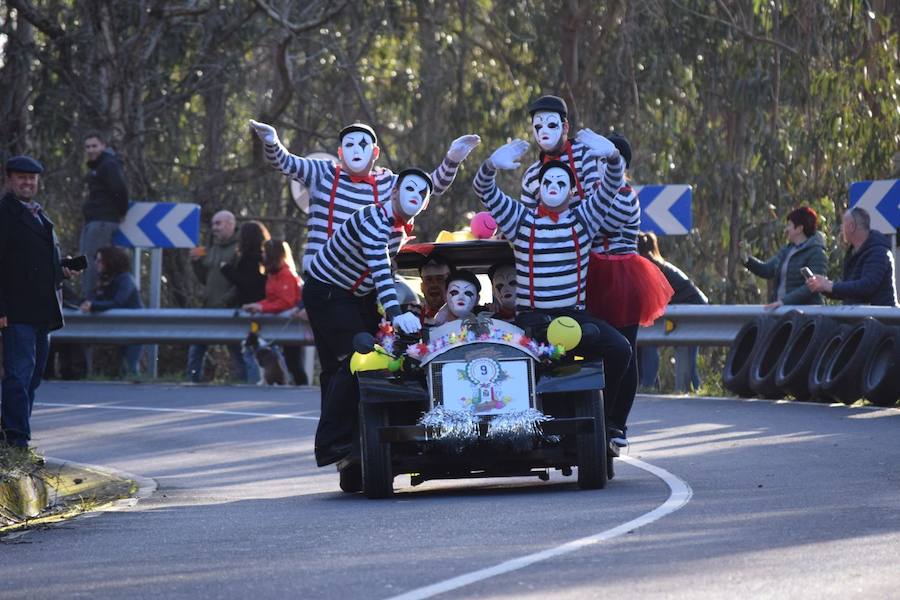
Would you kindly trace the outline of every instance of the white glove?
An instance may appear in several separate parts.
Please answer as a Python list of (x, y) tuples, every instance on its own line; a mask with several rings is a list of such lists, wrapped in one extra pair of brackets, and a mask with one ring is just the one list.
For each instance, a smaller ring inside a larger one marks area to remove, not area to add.
[(472, 134), (461, 136), (452, 142), (447, 153), (447, 157), (451, 162), (459, 163), (463, 161), (469, 154), (481, 141), (480, 136)]
[(251, 126), (263, 142), (270, 143), (275, 143), (278, 139), (276, 130), (272, 126), (251, 119), (249, 122)]
[(529, 145), (526, 141), (520, 139), (516, 139), (495, 150), (488, 160), (495, 169), (506, 170), (517, 168), (521, 165), (518, 161), (527, 150)]
[(589, 147), (593, 153), (600, 157), (610, 157), (618, 151), (613, 143), (607, 138), (588, 129), (581, 129), (576, 136), (576, 140)]
[(403, 333), (410, 334), (415, 333), (421, 330), (421, 323), (419, 318), (411, 312), (405, 312), (393, 318), (392, 323), (395, 329), (400, 329)]

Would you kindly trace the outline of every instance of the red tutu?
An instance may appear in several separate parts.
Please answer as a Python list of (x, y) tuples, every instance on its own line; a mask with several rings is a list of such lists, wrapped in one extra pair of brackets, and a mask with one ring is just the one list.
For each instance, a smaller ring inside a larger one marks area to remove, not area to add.
[(606, 321), (614, 327), (622, 327), (638, 324), (642, 326), (649, 326), (664, 313), (674, 291), (661, 271), (652, 262), (637, 254), (611, 255), (592, 252), (590, 256), (587, 283), (586, 309), (592, 315)]

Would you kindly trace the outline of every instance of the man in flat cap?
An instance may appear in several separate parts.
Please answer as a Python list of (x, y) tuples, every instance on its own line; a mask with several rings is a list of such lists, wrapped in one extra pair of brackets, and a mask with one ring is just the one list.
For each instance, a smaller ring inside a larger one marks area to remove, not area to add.
[(49, 346), (49, 333), (64, 326), (58, 292), (63, 279), (71, 275), (70, 271), (61, 267), (59, 250), (53, 224), (35, 200), (43, 165), (29, 156), (15, 156), (6, 161), (6, 192), (0, 200), (0, 328), (2, 332), (4, 374), (0, 399), (0, 444), (27, 449), (31, 435), (30, 419), (35, 393), (45, 368)]

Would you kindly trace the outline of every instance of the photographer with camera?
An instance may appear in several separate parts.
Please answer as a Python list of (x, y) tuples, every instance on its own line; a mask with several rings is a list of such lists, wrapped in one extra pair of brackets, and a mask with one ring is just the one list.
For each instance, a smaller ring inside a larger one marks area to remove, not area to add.
[(62, 265), (54, 226), (36, 199), (40, 175), (44, 169), (41, 163), (28, 156), (14, 156), (5, 163), (7, 193), (0, 200), (0, 328), (2, 332), (4, 374), (0, 399), (0, 428), (3, 434), (0, 443), (26, 450), (31, 437), (30, 420), (36, 389), (40, 384), (48, 356), (50, 332), (63, 326), (59, 289), (63, 280), (72, 276), (74, 271)]

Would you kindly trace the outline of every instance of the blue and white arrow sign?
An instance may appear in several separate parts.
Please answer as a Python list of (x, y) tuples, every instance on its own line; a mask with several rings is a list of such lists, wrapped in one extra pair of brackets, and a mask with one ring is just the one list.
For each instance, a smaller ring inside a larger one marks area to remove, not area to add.
[(199, 240), (200, 218), (200, 205), (190, 203), (169, 203), (133, 202), (130, 207), (113, 240), (116, 245), (141, 248), (188, 248), (195, 247)]
[(850, 185), (849, 192), (850, 199), (849, 206), (863, 208), (869, 213), (871, 220), (871, 229), (886, 233), (895, 233), (900, 226), (900, 180), (883, 180), (855, 182)]
[(658, 235), (684, 235), (689, 234), (692, 227), (692, 188), (688, 185), (647, 185), (633, 187), (637, 193), (641, 206), (641, 230), (654, 232)]

